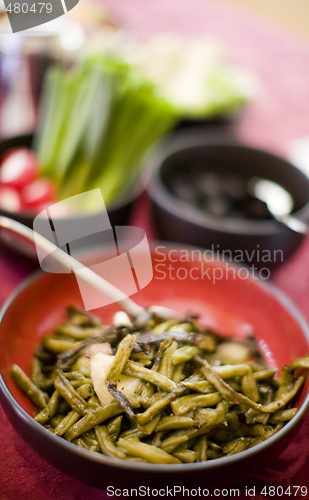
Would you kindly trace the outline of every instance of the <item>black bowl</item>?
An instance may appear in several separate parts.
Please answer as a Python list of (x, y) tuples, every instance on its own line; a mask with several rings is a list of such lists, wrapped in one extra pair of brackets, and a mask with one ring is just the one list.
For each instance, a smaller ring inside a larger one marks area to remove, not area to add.
[[(135, 200), (140, 196), (142, 189), (142, 185), (140, 184), (122, 197), (120, 201), (111, 205), (108, 209), (109, 218), (112, 226), (119, 226), (126, 225), (130, 217)], [(25, 147), (32, 148), (33, 134), (27, 134), (4, 139), (0, 143), (0, 162), (2, 156), (10, 150), (19, 147)], [(33, 222), (35, 215), (28, 213), (13, 213), (0, 209), (0, 214), (13, 219), (29, 227), (33, 228)], [(19, 241), (13, 237), (6, 240), (10, 247), (31, 257), (37, 257), (32, 246), (27, 246), (26, 241), (22, 246)], [(91, 247), (98, 244), (102, 245), (102, 234), (94, 234), (80, 240), (80, 246), (75, 248), (82, 249), (84, 246)], [(96, 223), (96, 221), (102, 217), (101, 212), (90, 214), (71, 216), (69, 220), (76, 219), (86, 220), (91, 225)], [(65, 217), (61, 219), (65, 222)]]
[(221, 256), (225, 260), (235, 260), (268, 273), (286, 261), (297, 249), (304, 239), (303, 235), (294, 232), (272, 218), (256, 220), (214, 216), (182, 200), (173, 193), (172, 188), (174, 176), (182, 171), (186, 173), (196, 165), (201, 164), (206, 172), (209, 167), (212, 172), (215, 166), (217, 173), (230, 173), (239, 175), (247, 181), (252, 177), (257, 176), (272, 180), (283, 186), (293, 197), (295, 208), (294, 215), (304, 221), (309, 221), (309, 179), (298, 169), (286, 160), (262, 150), (255, 149), (241, 144), (230, 138), (191, 132), (190, 134), (180, 133), (167, 142), (152, 164), (152, 178), (147, 190), (152, 202), (152, 213), (156, 228), (161, 238), (172, 241), (185, 243), (210, 249)]
[(179, 120), (174, 129), (174, 134), (176, 134), (180, 131), (186, 131), (190, 132), (197, 131), (201, 131), (207, 135), (220, 134), (227, 134), (230, 136), (234, 136), (236, 132), (236, 129), (243, 113), (243, 108), (228, 114), (221, 115), (217, 115), (210, 117), (184, 117)]

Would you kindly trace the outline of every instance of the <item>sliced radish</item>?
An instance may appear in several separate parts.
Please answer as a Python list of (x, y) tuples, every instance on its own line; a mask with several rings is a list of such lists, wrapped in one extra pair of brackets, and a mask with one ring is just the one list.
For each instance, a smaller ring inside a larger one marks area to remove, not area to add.
[(8, 153), (2, 161), (0, 169), (0, 183), (6, 186), (14, 187), (19, 190), (28, 184), (32, 182), (38, 177), (40, 168), (38, 161), (34, 153), (30, 150), (26, 148), (18, 148)]
[(42, 206), (54, 203), (56, 199), (56, 192), (55, 188), (53, 184), (50, 180), (46, 179), (38, 179), (33, 182), (24, 187), (24, 188), (21, 192), (22, 201), (25, 209), (32, 207), (42, 207)]
[(0, 208), (9, 212), (20, 212), (22, 205), (20, 196), (17, 190), (11, 187), (5, 186), (0, 186)]

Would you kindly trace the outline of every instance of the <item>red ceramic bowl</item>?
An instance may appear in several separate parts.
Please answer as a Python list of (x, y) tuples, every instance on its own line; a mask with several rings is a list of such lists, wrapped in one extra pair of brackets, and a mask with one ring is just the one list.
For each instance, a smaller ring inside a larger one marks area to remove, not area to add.
[[(82, 299), (74, 276), (40, 273), (24, 283), (2, 309), (0, 329), (0, 367), (2, 376), (0, 380), (0, 399), (4, 409), (12, 424), (27, 442), (41, 455), (64, 472), (97, 486), (104, 487), (108, 485), (127, 487), (138, 487), (141, 483), (156, 487), (179, 484), (190, 486), (221, 487), (242, 481), (263, 466), (272, 462), (284, 449), (297, 433), (309, 404), (308, 379), (295, 403), (299, 409), (295, 417), (278, 433), (260, 445), (230, 457), (202, 463), (175, 465), (157, 465), (128, 462), (107, 457), (80, 448), (49, 432), (32, 418), (33, 406), (11, 380), (9, 369), (13, 363), (19, 364), (24, 371), (29, 374), (33, 353), (42, 335), (49, 331), (64, 318), (65, 307), (71, 304), (82, 307)], [(184, 313), (199, 314), (202, 322), (224, 335), (243, 336), (253, 330), (268, 364), (280, 367), (309, 352), (309, 334), (307, 325), (292, 304), (277, 290), (256, 279), (243, 277), (248, 273), (225, 263), (203, 261), (203, 251), (194, 251), (189, 247), (166, 246), (162, 244), (152, 248), (154, 278), (148, 286), (133, 296), (134, 300), (145, 307), (155, 304), (169, 307)], [(94, 311), (108, 324), (118, 306), (112, 305)]]

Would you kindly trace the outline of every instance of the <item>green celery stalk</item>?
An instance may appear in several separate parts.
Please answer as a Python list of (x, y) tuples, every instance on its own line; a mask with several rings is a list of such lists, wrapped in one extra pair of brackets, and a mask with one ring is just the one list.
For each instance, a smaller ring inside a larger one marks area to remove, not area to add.
[(37, 154), (41, 167), (43, 175), (51, 174), (57, 153), (57, 145), (62, 125), (67, 94), (64, 74), (60, 68), (53, 68), (47, 75), (43, 91), (42, 101), (44, 105), (41, 111), (41, 125), (39, 128), (34, 140), (34, 148)]

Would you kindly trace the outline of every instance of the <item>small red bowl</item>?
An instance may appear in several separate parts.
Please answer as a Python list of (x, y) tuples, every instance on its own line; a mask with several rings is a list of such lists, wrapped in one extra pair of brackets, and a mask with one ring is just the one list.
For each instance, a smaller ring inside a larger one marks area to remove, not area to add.
[[(32, 418), (33, 406), (11, 379), (9, 372), (11, 364), (17, 363), (28, 375), (34, 351), (42, 336), (63, 320), (66, 306), (73, 304), (79, 307), (83, 306), (81, 295), (74, 275), (40, 273), (23, 284), (3, 307), (0, 320), (0, 400), (6, 413), (12, 424), (21, 435), (38, 453), (64, 472), (97, 486), (119, 485), (119, 476), (124, 487), (138, 487), (141, 483), (141, 473), (145, 484), (156, 487), (176, 484), (221, 487), (242, 481), (274, 460), (286, 447), (297, 433), (309, 404), (309, 385), (307, 379), (295, 404), (299, 409), (295, 417), (270, 439), (248, 450), (226, 458), (200, 463), (176, 465), (158, 465), (128, 462), (103, 456), (80, 448), (51, 433)], [(185, 314), (198, 314), (202, 323), (225, 335), (242, 337), (253, 331), (268, 365), (280, 367), (309, 352), (309, 333), (307, 325), (297, 310), (278, 290), (256, 278), (248, 277), (247, 269), (216, 261), (209, 262), (209, 253), (189, 247), (167, 246), (159, 242), (152, 250), (154, 277), (150, 284), (133, 296), (137, 303), (146, 307), (155, 304), (169, 307)], [(94, 311), (105, 323), (109, 323), (115, 311), (119, 309), (115, 304)], [(89, 264), (98, 261), (97, 255), (89, 260)]]

